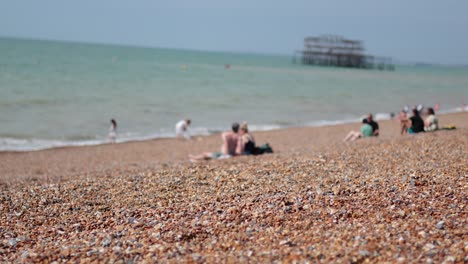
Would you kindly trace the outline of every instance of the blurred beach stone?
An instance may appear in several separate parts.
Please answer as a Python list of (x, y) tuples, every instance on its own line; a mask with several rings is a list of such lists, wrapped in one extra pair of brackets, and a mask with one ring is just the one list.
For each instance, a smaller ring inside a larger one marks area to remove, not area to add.
[(436, 224), (436, 228), (439, 229), (444, 229), (445, 225), (445, 221), (440, 221)]
[[(46, 156), (41, 152), (14, 155), (22, 159), (13, 164), (9, 163), (0, 169), (6, 171), (18, 171), (8, 166), (40, 163), (44, 166), (55, 162), (74, 163), (80, 158), (84, 169), (77, 168), (74, 174), (65, 169), (61, 177), (39, 178), (33, 181), (20, 177), (0, 186), (0, 261), (7, 263), (98, 262), (121, 263), (227, 263), (240, 262), (263, 263), (462, 263), (467, 260), (468, 247), (465, 237), (467, 233), (466, 191), (467, 181), (468, 132), (465, 128), (452, 131), (443, 131), (408, 137), (384, 137), (358, 141), (353, 144), (329, 144), (324, 148), (284, 149), (276, 154), (254, 157), (243, 157), (193, 164), (182, 161), (160, 165), (149, 165), (145, 159), (133, 166), (113, 167), (90, 165), (86, 155), (73, 156), (74, 151), (81, 153), (85, 148), (72, 149), (65, 153), (60, 150), (49, 150)], [(124, 156), (138, 155), (132, 145), (113, 144), (113, 148), (120, 148)], [(150, 148), (167, 146), (163, 143), (147, 142)], [(173, 153), (188, 151), (182, 147), (172, 149)], [(105, 153), (106, 145), (95, 149)], [(297, 144), (287, 141), (277, 145)], [(54, 153), (62, 154), (58, 159)], [(28, 168), (21, 168), (26, 174)]]

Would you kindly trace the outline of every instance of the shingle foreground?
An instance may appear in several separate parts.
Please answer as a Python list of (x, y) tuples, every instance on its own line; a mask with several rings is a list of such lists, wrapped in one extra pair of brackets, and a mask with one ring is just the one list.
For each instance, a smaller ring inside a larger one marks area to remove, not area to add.
[(0, 258), (2, 262), (115, 262), (119, 263), (190, 262), (230, 263), (241, 262), (317, 262), (330, 263), (393, 262), (410, 263), (414, 262), (461, 263), (468, 261), (468, 161), (468, 134), (465, 129), (451, 133), (448, 137), (420, 136), (404, 140), (374, 141), (337, 147), (318, 153), (309, 152), (267, 155), (259, 157), (246, 157), (188, 165), (165, 166), (160, 169), (135, 168), (123, 171), (119, 170), (96, 172), (49, 185), (40, 185), (35, 182), (2, 186), (0, 200)]

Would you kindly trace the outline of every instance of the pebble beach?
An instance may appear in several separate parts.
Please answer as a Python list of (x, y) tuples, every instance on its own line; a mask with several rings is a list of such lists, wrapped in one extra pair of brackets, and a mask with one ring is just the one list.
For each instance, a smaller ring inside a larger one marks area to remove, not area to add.
[(95, 262), (118, 263), (239, 263), (303, 262), (318, 263), (468, 263), (468, 112), (439, 115), (440, 125), (456, 125), (455, 130), (399, 136), (399, 122), (392, 120), (379, 122), (381, 134), (378, 138), (367, 138), (348, 143), (341, 142), (348, 131), (359, 129), (360, 123), (318, 127), (301, 127), (253, 133), (258, 144), (269, 143), (276, 153), (196, 163), (189, 163), (187, 155), (218, 150), (221, 143), (218, 135), (199, 137), (189, 141), (180, 139), (162, 139), (93, 146), (59, 148), (37, 151), (0, 153), (0, 261), (7, 263)]

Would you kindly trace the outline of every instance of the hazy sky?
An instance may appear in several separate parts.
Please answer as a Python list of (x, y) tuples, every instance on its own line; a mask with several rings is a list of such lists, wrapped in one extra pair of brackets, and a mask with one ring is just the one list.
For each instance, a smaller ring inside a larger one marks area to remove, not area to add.
[(137, 0), (133, 1), (115, 0), (81, 0), (77, 1), (63, 0), (16, 0), (12, 1), (0, 0), (0, 36), (95, 42), (204, 50), (291, 54), (302, 47), (304, 37), (325, 34), (333, 34), (342, 35), (348, 38), (363, 40), (368, 52), (375, 55), (390, 56), (398, 60), (424, 62), (435, 62), (457, 64), (468, 64), (468, 0), (390, 0), (386, 1), (370, 0), (325, 0), (321, 1), (233, 0), (229, 1), (217, 0)]

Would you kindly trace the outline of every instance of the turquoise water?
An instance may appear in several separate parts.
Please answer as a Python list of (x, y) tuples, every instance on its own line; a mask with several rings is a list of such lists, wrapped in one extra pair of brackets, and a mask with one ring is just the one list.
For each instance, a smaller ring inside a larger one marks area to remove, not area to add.
[(356, 121), (365, 113), (372, 112), (382, 119), (390, 117), (388, 113), (397, 111), (406, 105), (424, 104), (428, 106), (439, 103), (443, 112), (453, 112), (468, 100), (468, 68), (433, 66), (398, 66), (394, 72), (305, 66), (292, 63), (292, 57), (280, 56), (192, 51), (59, 42), (0, 38), (0, 146), (0, 150), (31, 150), (57, 146), (97, 144), (106, 142), (110, 118), (115, 118), (119, 124), (117, 141), (122, 141), (174, 136), (174, 125), (178, 120), (188, 117), (193, 120), (191, 134), (207, 134), (228, 128), (232, 121), (248, 121), (252, 130), (263, 130), (294, 126), (307, 126)]

